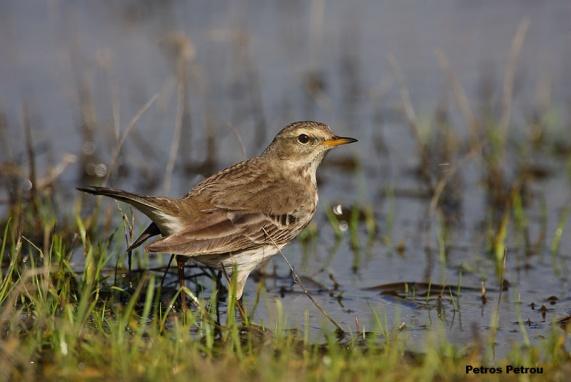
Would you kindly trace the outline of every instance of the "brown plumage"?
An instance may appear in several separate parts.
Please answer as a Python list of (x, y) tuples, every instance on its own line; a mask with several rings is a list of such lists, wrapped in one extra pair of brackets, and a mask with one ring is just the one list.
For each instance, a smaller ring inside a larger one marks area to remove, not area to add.
[(311, 121), (291, 123), (279, 132), (273, 141), (261, 155), (236, 164), (213, 175), (195, 186), (190, 193), (179, 199), (164, 197), (143, 196), (120, 190), (98, 187), (83, 187), (78, 189), (92, 194), (108, 196), (130, 204), (148, 216), (161, 234), (161, 238), (146, 247), (149, 252), (163, 252), (190, 257), (209, 266), (237, 272), (237, 298), (241, 297), (247, 276), (265, 259), (275, 254), (298, 234), (311, 220), (316, 209), (318, 197), (315, 172), (326, 152), (335, 146), (357, 141), (351, 138), (336, 137), (325, 124)]

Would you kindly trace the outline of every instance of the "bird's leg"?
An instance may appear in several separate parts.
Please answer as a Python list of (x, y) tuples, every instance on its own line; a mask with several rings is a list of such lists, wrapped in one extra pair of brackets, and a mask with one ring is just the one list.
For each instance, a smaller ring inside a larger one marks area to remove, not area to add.
[(180, 299), (182, 310), (185, 311), (187, 310), (186, 297), (185, 293), (183, 289), (185, 285), (184, 274), (184, 267), (186, 260), (187, 260), (185, 256), (176, 256), (177, 265), (178, 271), (179, 284), (180, 292)]
[(172, 254), (169, 259), (166, 270), (165, 270), (161, 279), (160, 288), (162, 290), (166, 276), (169, 270), (173, 260), (175, 256), (176, 255)]
[(243, 298), (241, 297), (236, 301), (237, 305), (238, 311), (243, 322), (247, 325), (249, 322), (249, 318), (246, 311), (245, 307), (243, 303)]
[(216, 274), (216, 291), (217, 295), (216, 302), (216, 308), (215, 306), (216, 312), (216, 316), (217, 324), (221, 326), (220, 315), (220, 307), (219, 309), (221, 299), (220, 297), (220, 293), (222, 290), (222, 284), (221, 280), (222, 276), (222, 272), (218, 271)]
[(158, 227), (155, 223), (151, 223), (127, 249), (128, 263), (128, 269), (131, 273), (132, 265), (132, 251), (144, 243), (149, 238), (160, 234), (160, 231)]
[[(246, 310), (243, 303), (243, 292), (247, 278), (250, 272), (240, 271), (237, 269), (232, 272), (232, 273), (236, 272), (236, 285), (235, 289), (236, 305), (241, 318), (244, 323), (248, 325), (249, 319)], [(230, 285), (232, 281), (231, 275), (229, 275), (224, 267), (221, 267), (223, 271), (228, 283), (228, 297), (232, 298), (230, 292), (231, 290)]]

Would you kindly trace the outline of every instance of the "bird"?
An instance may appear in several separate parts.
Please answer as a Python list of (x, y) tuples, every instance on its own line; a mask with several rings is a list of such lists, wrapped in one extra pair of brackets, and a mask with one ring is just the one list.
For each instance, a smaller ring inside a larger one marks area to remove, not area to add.
[(316, 173), (318, 167), (328, 152), (338, 146), (358, 142), (355, 138), (336, 136), (327, 124), (315, 121), (300, 121), (291, 123), (279, 131), (273, 140), (261, 154), (237, 163), (218, 172), (200, 182), (181, 198), (142, 195), (117, 189), (96, 186), (78, 187), (79, 191), (97, 195), (103, 195), (129, 204), (143, 213), (151, 220), (150, 224), (128, 249), (134, 249), (151, 237), (160, 235), (159, 239), (144, 247), (150, 253), (169, 253), (176, 256), (180, 286), (184, 287), (184, 263), (189, 259), (211, 268), (222, 270), (230, 276), (235, 272), (235, 295), (237, 300), (241, 301), (248, 276), (263, 262), (280, 252), (283, 247), (294, 239), (311, 221), (316, 211), (318, 200)]

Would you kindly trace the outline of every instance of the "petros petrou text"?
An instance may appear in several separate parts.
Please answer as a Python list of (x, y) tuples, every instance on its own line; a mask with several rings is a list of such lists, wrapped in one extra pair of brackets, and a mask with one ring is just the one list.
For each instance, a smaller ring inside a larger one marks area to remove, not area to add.
[(543, 367), (529, 367), (521, 366), (507, 365), (504, 367), (490, 367), (480, 366), (466, 365), (466, 374), (530, 374), (543, 374)]

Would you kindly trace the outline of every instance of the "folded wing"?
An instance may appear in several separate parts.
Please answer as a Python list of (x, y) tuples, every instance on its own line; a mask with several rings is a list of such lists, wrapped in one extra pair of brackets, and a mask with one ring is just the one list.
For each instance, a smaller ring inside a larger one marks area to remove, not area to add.
[(261, 213), (237, 212), (218, 210), (209, 214), (214, 224), (196, 229), (192, 227), (159, 240), (146, 247), (149, 252), (167, 252), (180, 255), (195, 256), (209, 254), (221, 254), (258, 248), (268, 244), (282, 245), (288, 242), (295, 234), (289, 225), (295, 224), (296, 219), (290, 216), (285, 218), (279, 215), (274, 216)]

